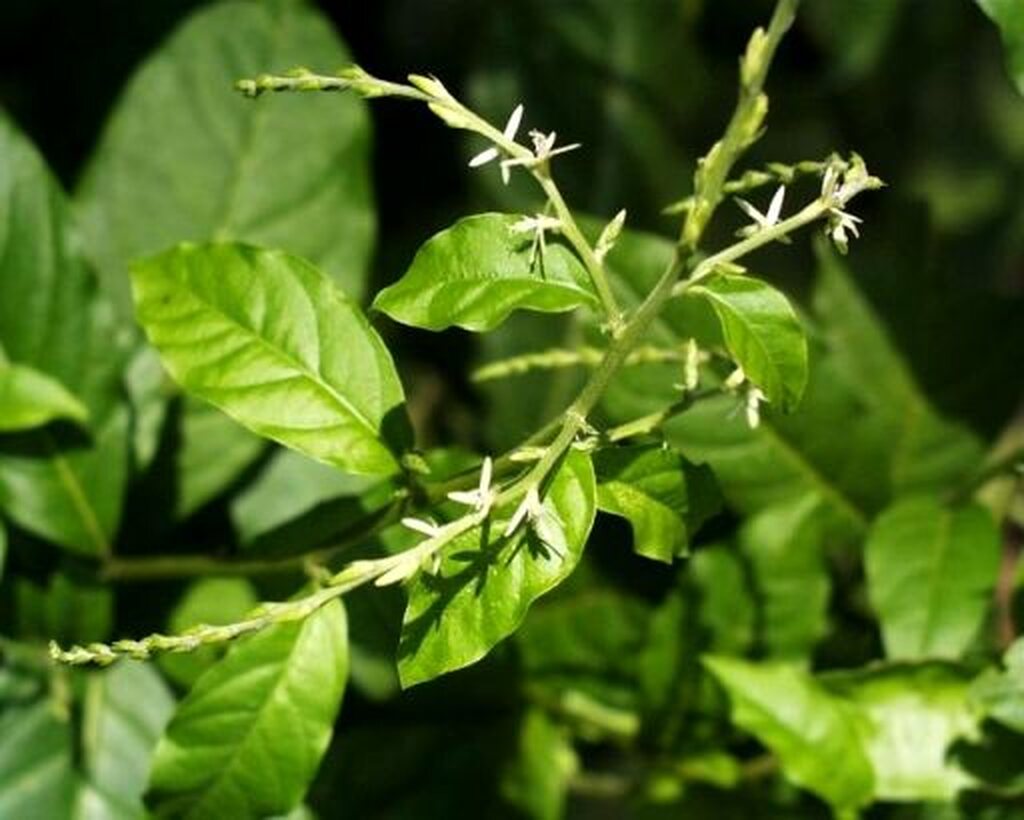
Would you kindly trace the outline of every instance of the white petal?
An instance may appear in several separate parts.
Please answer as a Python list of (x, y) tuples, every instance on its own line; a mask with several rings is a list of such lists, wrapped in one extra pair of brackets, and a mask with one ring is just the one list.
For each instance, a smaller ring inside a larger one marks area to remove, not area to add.
[(742, 198), (736, 197), (735, 200), (737, 204), (746, 214), (750, 218), (759, 226), (765, 226), (767, 221), (766, 217), (762, 214), (750, 203)]
[(553, 150), (549, 150), (546, 154), (548, 158), (575, 150), (583, 145), (579, 143), (572, 143)]
[(484, 459), (481, 471), (479, 486), (479, 495), (481, 499), (487, 494), (490, 488), (492, 478), (493, 466), (492, 460), (489, 456)]
[(509, 537), (515, 532), (526, 516), (528, 511), (528, 498), (525, 498), (516, 509), (504, 532), (504, 537)]
[(520, 103), (512, 112), (505, 126), (503, 133), (506, 139), (513, 140), (519, 128), (524, 112), (524, 106)]
[(481, 497), (478, 491), (452, 491), (447, 494), (447, 498), (455, 502), (469, 506), (477, 506)]
[(474, 168), (481, 166), (497, 158), (499, 154), (497, 147), (491, 147), (474, 156), (468, 163), (469, 167)]
[(777, 190), (771, 201), (767, 212), (766, 219), (768, 225), (773, 225), (777, 223), (780, 217), (785, 195), (785, 186), (781, 185)]
[(435, 536), (438, 531), (438, 527), (427, 521), (411, 517), (401, 518), (401, 524), (409, 529), (431, 537)]
[(503, 161), (500, 166), (501, 176), (504, 185), (508, 185), (510, 180), (511, 170), (511, 166), (508, 161)]

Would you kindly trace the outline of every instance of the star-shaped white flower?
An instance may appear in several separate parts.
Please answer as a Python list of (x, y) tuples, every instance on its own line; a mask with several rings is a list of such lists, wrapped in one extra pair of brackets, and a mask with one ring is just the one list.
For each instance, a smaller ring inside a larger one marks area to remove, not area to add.
[(518, 166), (529, 167), (535, 167), (549, 161), (552, 157), (563, 154), (581, 147), (581, 143), (575, 143), (555, 148), (556, 132), (544, 133), (538, 130), (531, 130), (529, 134), (534, 146), (531, 156), (525, 157), (519, 157), (503, 160), (501, 164), (503, 180), (507, 185), (509, 180), (511, 169)]
[[(520, 103), (512, 112), (503, 130), (503, 135), (506, 140), (513, 141), (517, 133), (521, 123), (525, 107)], [(500, 151), (497, 146), (491, 146), (470, 159), (468, 165), (472, 168), (480, 167), (498, 158)], [(508, 179), (508, 173), (502, 163), (502, 177), (507, 185)]]
[(527, 492), (522, 501), (513, 514), (504, 532), (504, 537), (510, 537), (520, 526), (524, 521), (531, 522), (538, 520), (544, 511), (537, 488), (533, 485)]
[(737, 197), (736, 201), (738, 205), (752, 220), (751, 224), (739, 230), (738, 236), (750, 236), (762, 230), (773, 227), (779, 222), (785, 195), (785, 185), (780, 185), (769, 204), (767, 213), (763, 214), (745, 199)]
[(448, 493), (448, 498), (453, 501), (471, 507), (477, 512), (486, 514), (489, 510), (494, 501), (496, 493), (491, 485), (493, 470), (493, 460), (488, 456), (483, 460), (479, 482), (477, 489), (468, 491), (455, 491)]
[(543, 214), (538, 214), (533, 217), (524, 217), (509, 227), (513, 233), (526, 233), (533, 232), (529, 265), (532, 270), (538, 258), (543, 259), (546, 251), (545, 231), (557, 232), (561, 230), (562, 224), (560, 219)]
[(751, 429), (756, 429), (760, 423), (760, 404), (768, 401), (764, 394), (759, 388), (752, 387), (746, 392), (745, 403), (745, 412), (747, 423)]

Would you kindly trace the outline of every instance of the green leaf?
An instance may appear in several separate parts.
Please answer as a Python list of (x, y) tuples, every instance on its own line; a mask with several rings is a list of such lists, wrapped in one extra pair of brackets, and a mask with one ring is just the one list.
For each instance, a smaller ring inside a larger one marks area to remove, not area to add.
[(355, 497), (370, 489), (372, 479), (346, 474), (287, 449), (276, 453), (252, 484), (232, 499), (230, 513), (235, 530), (243, 544), (247, 544), (309, 511), (319, 505), (336, 498)]
[(801, 325), (785, 296), (764, 282), (747, 276), (718, 275), (687, 292), (692, 298), (702, 297), (708, 300), (719, 319), (726, 347), (750, 380), (764, 392), (769, 402), (785, 411), (794, 409), (799, 403), (807, 384), (808, 362), (807, 342)]
[(717, 653), (739, 655), (745, 653), (753, 643), (758, 616), (747, 576), (749, 573), (736, 551), (722, 543), (699, 549), (691, 558), (689, 570), (699, 594), (699, 621), (709, 634), (711, 651)]
[[(203, 578), (190, 585), (169, 616), (167, 625), (169, 634), (180, 634), (200, 624), (219, 625), (230, 624), (240, 619), (256, 607), (258, 599), (251, 582), (243, 578)], [(192, 686), (204, 671), (213, 665), (224, 653), (224, 646), (203, 646), (191, 652), (185, 653), (159, 655), (158, 662), (170, 679), (186, 688)]]
[(595, 514), (596, 492), (593, 468), (589, 456), (574, 450), (567, 455), (545, 492), (543, 506), (557, 522), (562, 544), (544, 543), (525, 525), (507, 539), (502, 534), (513, 510), (500, 510), (488, 522), (455, 539), (442, 552), (441, 564), (436, 576), (421, 571), (412, 582), (400, 640), (398, 664), (401, 682), (405, 688), (474, 663), (485, 655), (497, 643), (516, 630), (533, 601), (558, 585), (571, 574), (582, 554)]
[(88, 409), (58, 381), (33, 368), (22, 365), (0, 365), (0, 432), (20, 431), (44, 425), (54, 420), (68, 420), (84, 425), (88, 419)]
[(189, 398), (182, 408), (180, 437), (182, 442), (175, 453), (176, 482), (175, 515), (180, 520), (188, 517), (229, 488), (243, 470), (253, 464), (266, 448), (266, 442), (231, 419), (214, 406)]
[(897, 502), (876, 519), (869, 535), (865, 559), (869, 596), (880, 620), (886, 656), (896, 659), (956, 658), (968, 647), (985, 617), (1000, 562), (1000, 538), (989, 513), (976, 504), (952, 509), (927, 496)]
[(813, 492), (802, 498), (767, 508), (744, 522), (739, 535), (742, 551), (749, 561), (752, 585), (759, 604), (760, 644), (769, 657), (797, 662), (807, 662), (815, 645), (828, 631), (828, 608), (831, 585), (825, 559), (826, 519), (821, 499)]
[(1007, 64), (1009, 72), (1020, 92), (1024, 95), (1024, 9), (1017, 0), (976, 0), (981, 9), (995, 22), (1000, 29), (1004, 45), (1007, 52)]
[(571, 251), (555, 241), (548, 242), (545, 254), (531, 266), (530, 234), (524, 235), (514, 232), (513, 227), (521, 216), (488, 213), (465, 218), (428, 240), (417, 253), (409, 269), (399, 281), (381, 291), (374, 301), (374, 308), (405, 324), (433, 330), (456, 326), (475, 331), (488, 331), (500, 325), (514, 310), (523, 309), (551, 313), (568, 311), (583, 305), (597, 304), (585, 270)]
[(117, 330), (109, 305), (99, 296), (93, 275), (79, 256), (65, 198), (35, 150), (5, 118), (0, 115), (0, 346), (6, 359), (31, 368), (59, 382), (87, 408), (93, 433), (90, 440), (74, 430), (38, 430), (4, 438), (0, 446), (0, 507), (21, 527), (79, 553), (96, 554), (108, 551), (120, 517), (123, 489), (127, 471), (127, 414), (121, 402), (120, 370), (126, 354), (126, 339)]
[(522, 718), (515, 757), (507, 764), (502, 774), (500, 788), (504, 799), (532, 820), (558, 820), (564, 816), (570, 778), (576, 773), (579, 765), (567, 731), (554, 723), (541, 709), (529, 709)]
[(303, 3), (271, 0), (261, 3), (239, 2), (218, 3), (191, 16), (140, 68), (130, 80), (105, 129), (78, 193), (79, 211), (104, 284), (124, 318), (132, 315), (127, 264), (183, 240), (201, 241), (234, 239), (271, 247), (288, 247), (323, 268), (356, 300), (362, 293), (374, 229), (369, 173), (369, 120), (364, 103), (353, 95), (272, 95), (254, 102), (232, 90), (238, 78), (302, 64), (336, 67), (351, 61), (347, 51), (324, 17)]
[(626, 518), (633, 530), (635, 551), (640, 555), (667, 563), (688, 552), (690, 540), (686, 519), (689, 504), (685, 461), (675, 452), (654, 445), (604, 449), (596, 454), (594, 464), (597, 477), (597, 501), (599, 510)]
[(81, 673), (80, 736), (76, 736), (67, 708), (53, 700), (4, 704), (0, 711), (0, 817), (80, 817), (140, 820), (145, 816), (141, 800), (152, 751), (173, 707), (173, 701), (160, 678), (148, 665), (126, 662), (106, 671)]
[(916, 666), (904, 665), (826, 675), (821, 680), (830, 691), (854, 703), (868, 720), (861, 723), (863, 744), (874, 771), (874, 795), (876, 800), (903, 801), (950, 800), (973, 779), (948, 761), (948, 751), (956, 739), (975, 734), (979, 718), (970, 707), (966, 696), (968, 683), (967, 675), (943, 663)]
[(344, 611), (338, 601), (332, 601), (303, 621), (278, 624), (232, 647), (224, 659), (204, 673), (178, 708), (156, 750), (146, 802), (157, 815), (190, 818), (255, 817), (287, 812), (300, 802), (329, 743), (347, 675), (347, 643)]
[(8, 542), (7, 531), (1, 518), (0, 520), (0, 582), (4, 581), (3, 580), (8, 548)]
[(982, 672), (971, 684), (969, 695), (972, 704), (988, 718), (1024, 735), (1024, 639), (1018, 639), (1006, 652), (1003, 658), (1005, 669), (990, 668)]
[(727, 657), (707, 657), (704, 662), (730, 695), (733, 722), (754, 735), (778, 757), (784, 774), (793, 783), (816, 793), (839, 810), (852, 810), (869, 802), (873, 794), (874, 772), (861, 742), (865, 717), (847, 702), (831, 694), (811, 677), (786, 664), (768, 663), (756, 664)]
[(133, 266), (138, 316), (169, 370), (187, 391), (217, 406), (249, 429), (322, 461), (355, 473), (390, 474), (399, 470), (397, 450), (408, 445), (409, 433), (401, 387), (388, 350), (357, 307), (311, 264), (285, 253), (229, 244), (199, 246), (186, 244)]

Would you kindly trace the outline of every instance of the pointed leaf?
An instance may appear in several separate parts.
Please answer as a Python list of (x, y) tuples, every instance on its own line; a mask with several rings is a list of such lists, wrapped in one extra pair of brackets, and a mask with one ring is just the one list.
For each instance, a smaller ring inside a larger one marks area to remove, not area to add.
[(944, 507), (934, 498), (920, 497), (897, 502), (876, 519), (869, 535), (865, 559), (870, 599), (879, 616), (887, 657), (904, 659), (957, 658), (968, 646), (984, 619), (999, 568), (1000, 550), (998, 533), (988, 511), (976, 505), (957, 508)]
[(779, 758), (784, 775), (795, 784), (813, 791), (839, 810), (854, 809), (870, 801), (874, 785), (874, 772), (860, 740), (865, 718), (850, 704), (831, 694), (811, 677), (786, 664), (755, 663), (724, 657), (708, 657), (704, 662), (730, 695), (733, 722), (754, 735)]
[(121, 367), (127, 353), (126, 340), (116, 327), (109, 305), (99, 296), (95, 279), (80, 257), (64, 196), (36, 151), (6, 119), (0, 115), (0, 349), (6, 359), (32, 368), (59, 382), (88, 408), (92, 433), (91, 439), (75, 431), (37, 430), (5, 438), (0, 447), (0, 506), (19, 526), (77, 552), (94, 555), (108, 550), (120, 517), (123, 489), (127, 471), (127, 414), (121, 402)]
[(763, 390), (769, 402), (783, 410), (793, 410), (800, 401), (807, 383), (807, 342), (801, 325), (785, 295), (760, 280), (744, 276), (718, 275), (689, 291), (690, 298), (702, 297), (708, 300), (719, 318), (726, 347), (751, 381)]
[(157, 815), (187, 818), (259, 817), (286, 813), (300, 802), (329, 743), (347, 675), (347, 645), (345, 615), (340, 603), (333, 600), (303, 621), (278, 624), (232, 647), (225, 658), (202, 675), (175, 713), (155, 753), (147, 801)]
[(40, 426), (56, 420), (69, 420), (84, 425), (88, 418), (88, 409), (57, 380), (33, 368), (22, 365), (0, 365), (0, 432), (20, 431)]
[(1007, 54), (1006, 58), (1008, 70), (1020, 93), (1024, 94), (1024, 7), (1016, 0), (975, 0), (981, 8), (999, 27)]
[(387, 348), (356, 306), (309, 263), (291, 255), (239, 245), (221, 244), (204, 246), (184, 245), (138, 264), (133, 269), (139, 318), (172, 375), (191, 393), (214, 404), (251, 430), (320, 460), (356, 473), (385, 474), (397, 471), (400, 448), (407, 446), (409, 435), (401, 387)]
[(533, 601), (566, 579), (579, 561), (594, 519), (596, 494), (593, 468), (588, 455), (572, 450), (567, 456), (551, 482), (543, 501), (545, 509), (560, 522), (561, 544), (542, 543), (525, 525), (507, 539), (502, 534), (513, 510), (500, 510), (483, 526), (463, 534), (444, 549), (438, 574), (419, 573), (411, 584), (399, 648), (399, 674), (405, 688), (474, 663), (517, 628)]
[(89, 246), (108, 290), (123, 316), (132, 314), (127, 264), (183, 240), (201, 241), (234, 239), (272, 247), (288, 247), (321, 267), (356, 300), (361, 295), (374, 229), (369, 177), (369, 123), (365, 104), (353, 95), (272, 95), (253, 102), (232, 90), (238, 78), (306, 63), (331, 68), (350, 62), (349, 54), (325, 18), (304, 3), (271, 0), (262, 3), (232, 2), (215, 4), (192, 15), (138, 70), (130, 80), (105, 129), (77, 196)]
[(503, 322), (513, 310), (523, 309), (545, 312), (561, 312), (596, 303), (585, 269), (572, 253), (552, 238), (547, 243), (546, 252), (531, 265), (531, 234), (518, 234), (511, 227), (522, 218), (514, 215), (488, 213), (465, 218), (428, 240), (419, 251), (405, 275), (397, 282), (380, 292), (373, 306), (401, 323), (432, 330), (456, 326), (475, 331), (491, 330)]

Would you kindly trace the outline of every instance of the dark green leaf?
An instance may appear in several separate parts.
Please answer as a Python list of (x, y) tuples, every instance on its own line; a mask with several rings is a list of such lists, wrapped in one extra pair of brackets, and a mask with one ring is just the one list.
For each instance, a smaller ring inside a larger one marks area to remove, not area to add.
[(0, 365), (0, 432), (20, 431), (44, 425), (55, 420), (67, 420), (85, 424), (88, 419), (88, 409), (58, 381), (33, 368), (22, 365)]
[(156, 750), (146, 801), (158, 816), (189, 818), (255, 817), (290, 811), (302, 798), (329, 743), (347, 675), (347, 645), (344, 609), (334, 600), (303, 621), (278, 624), (234, 646), (222, 660), (204, 673), (178, 708)]
[(355, 300), (361, 295), (374, 229), (369, 177), (369, 122), (364, 103), (352, 95), (279, 95), (252, 102), (231, 89), (238, 78), (308, 63), (331, 69), (351, 60), (326, 19), (303, 3), (272, 0), (263, 3), (221, 2), (192, 16), (132, 77), (105, 130), (77, 197), (91, 250), (100, 269), (104, 285), (126, 317), (132, 309), (126, 266), (135, 259), (158, 252), (183, 239), (198, 241), (235, 239), (272, 247), (286, 247), (313, 261), (334, 277)]
[(779, 758), (784, 775), (794, 783), (815, 792), (839, 810), (852, 810), (869, 802), (873, 794), (874, 774), (860, 739), (865, 730), (865, 716), (851, 704), (831, 694), (815, 680), (786, 664), (756, 664), (724, 657), (709, 657), (704, 662), (726, 689), (732, 703), (732, 717), (737, 724), (753, 734)]
[(517, 628), (533, 601), (566, 579), (579, 561), (595, 516), (595, 479), (590, 457), (577, 451), (570, 451), (547, 488), (543, 501), (544, 507), (558, 522), (563, 544), (544, 543), (525, 525), (507, 539), (502, 535), (512, 509), (498, 511), (493, 519), (457, 538), (444, 550), (438, 574), (419, 573), (410, 587), (399, 652), (399, 671), (402, 684), (407, 687), (474, 663)]
[(999, 26), (1007, 53), (1007, 61), (1008, 69), (1019, 91), (1024, 95), (1024, 9), (1017, 0), (975, 0), (987, 15)]
[(120, 368), (124, 360), (126, 339), (117, 331), (109, 306), (98, 296), (96, 282), (78, 254), (65, 199), (37, 153), (6, 119), (0, 116), (0, 345), (7, 360), (31, 367), (57, 381), (82, 402), (89, 414), (93, 436), (88, 439), (76, 431), (34, 431), (5, 438), (0, 446), (0, 507), (20, 526), (72, 550), (92, 555), (108, 551), (121, 513), (122, 492), (127, 470), (127, 414), (121, 405)]
[(703, 547), (694, 554), (690, 562), (689, 571), (699, 592), (699, 622), (709, 632), (711, 652), (740, 655), (749, 649), (754, 639), (757, 615), (746, 569), (737, 552), (726, 545), (718, 544), (708, 547)]
[(545, 312), (561, 312), (596, 303), (585, 270), (570, 250), (553, 241), (548, 243), (546, 252), (531, 265), (530, 234), (524, 236), (512, 230), (520, 216), (489, 213), (466, 218), (431, 238), (418, 252), (407, 272), (399, 281), (380, 292), (373, 306), (401, 323), (433, 330), (456, 326), (475, 331), (491, 330), (503, 322), (513, 310), (523, 309)]
[(393, 449), (408, 445), (408, 425), (404, 414), (402, 389), (387, 349), (356, 306), (309, 263), (287, 254), (239, 245), (224, 244), (203, 246), (185, 245), (136, 265), (133, 270), (139, 318), (173, 376), (191, 393), (216, 405), (250, 429), (325, 462), (353, 472), (387, 474), (398, 470), (398, 453)]
[(867, 540), (865, 561), (870, 599), (879, 616), (887, 657), (898, 659), (957, 658), (967, 648), (985, 616), (999, 566), (1000, 550), (998, 533), (988, 511), (976, 505), (952, 509), (929, 497), (919, 497), (897, 502), (876, 519)]
[(808, 356), (806, 339), (799, 321), (784, 295), (766, 283), (747, 276), (718, 275), (688, 292), (691, 297), (703, 297), (709, 301), (719, 318), (726, 347), (750, 380), (765, 393), (767, 400), (784, 411), (794, 409), (800, 401), (807, 383)]

